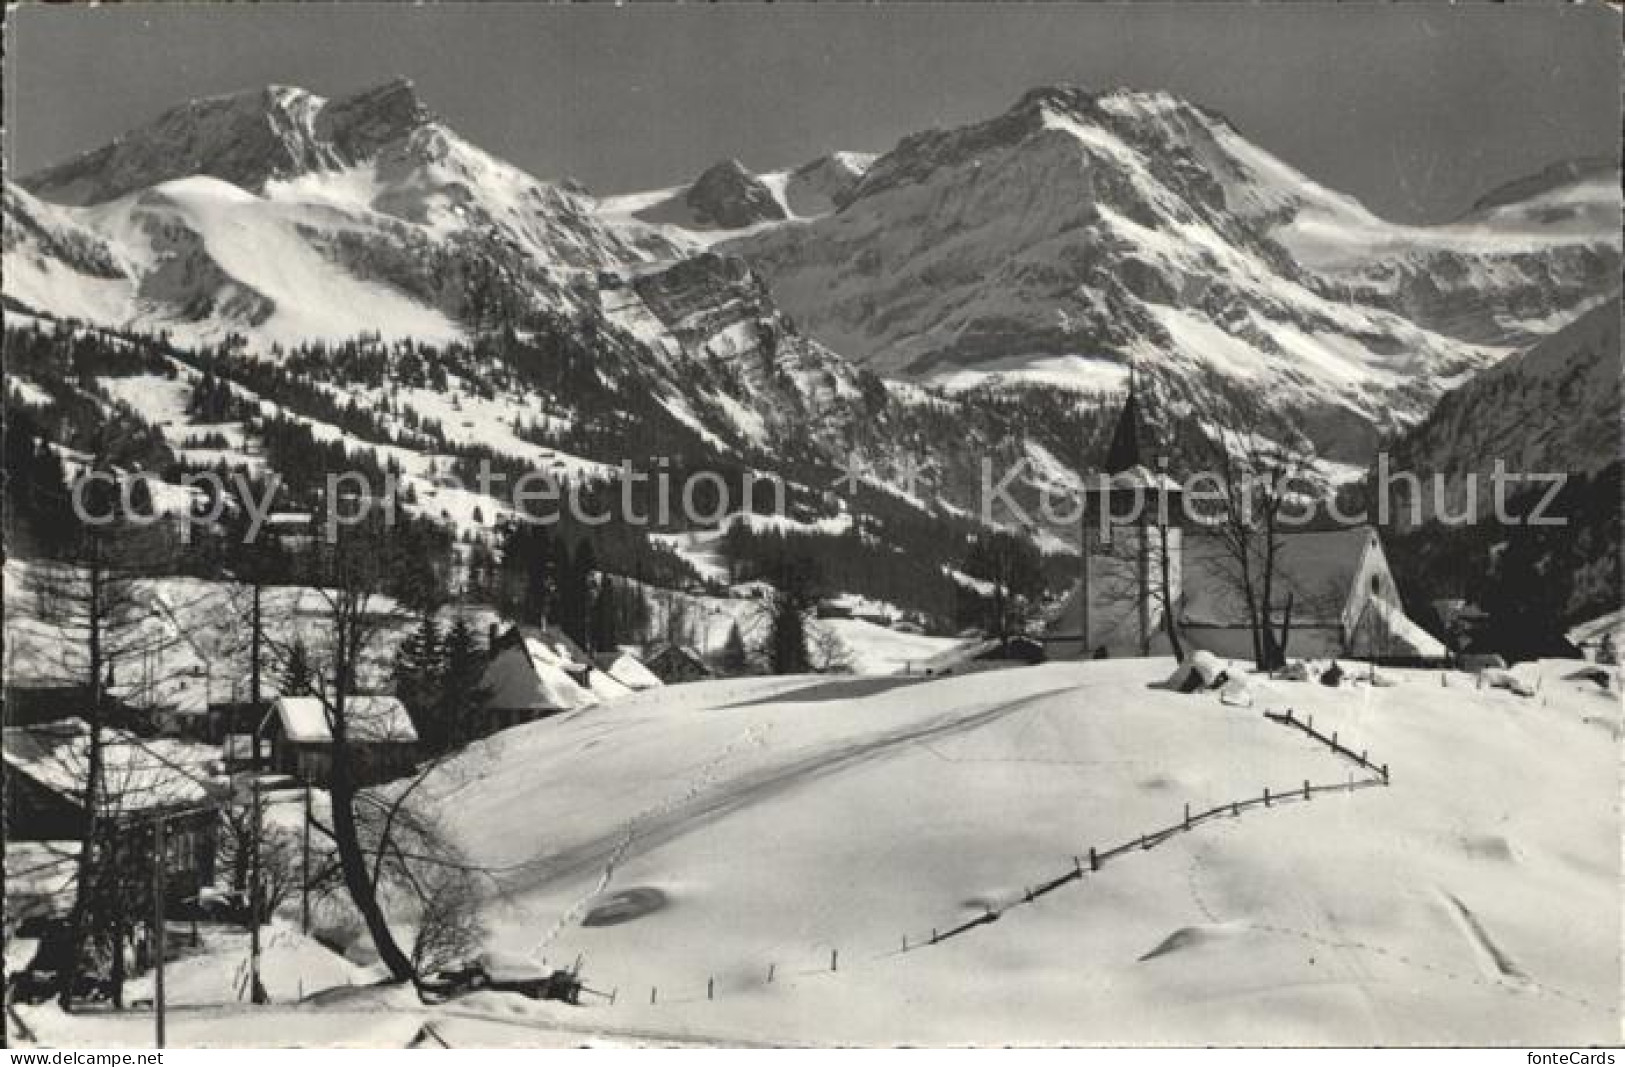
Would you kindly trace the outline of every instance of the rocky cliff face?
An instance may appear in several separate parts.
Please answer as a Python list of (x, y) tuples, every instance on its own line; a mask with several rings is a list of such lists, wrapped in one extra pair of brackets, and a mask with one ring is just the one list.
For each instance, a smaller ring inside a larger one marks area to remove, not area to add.
[(785, 198), (791, 213), (801, 217), (812, 217), (829, 213), (846, 203), (876, 157), (860, 153), (836, 152), (813, 160), (797, 168), (788, 175), (785, 188)]

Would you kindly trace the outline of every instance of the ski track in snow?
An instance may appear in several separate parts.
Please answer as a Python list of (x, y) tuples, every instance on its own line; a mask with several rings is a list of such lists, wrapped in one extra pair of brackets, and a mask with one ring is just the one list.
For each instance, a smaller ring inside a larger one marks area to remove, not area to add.
[(862, 765), (908, 746), (928, 747), (929, 741), (978, 729), (1072, 688), (1062, 687), (994, 705), (968, 715), (955, 713), (902, 729), (880, 733), (833, 752), (823, 752), (745, 774), (734, 781), (734, 787), (712, 796), (720, 769), (746, 746), (760, 747), (766, 744), (766, 725), (754, 725), (705, 764), (686, 787), (634, 816), (614, 832), (521, 866), (520, 870), (542, 868), (538, 877), (504, 887), (504, 894), (539, 888), (551, 882), (598, 866), (598, 877), (593, 888), (565, 910), (539, 941), (538, 950), (548, 945), (580, 918), (589, 903), (607, 888), (619, 863), (623, 862), (635, 844), (651, 847), (668, 842), (762, 799)]

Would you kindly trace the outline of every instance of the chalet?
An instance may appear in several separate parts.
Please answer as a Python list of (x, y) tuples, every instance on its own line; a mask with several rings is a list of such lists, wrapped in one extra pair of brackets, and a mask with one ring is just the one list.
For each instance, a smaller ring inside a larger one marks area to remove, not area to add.
[[(491, 658), (482, 681), (491, 694), (470, 736), (485, 736), (508, 727), (624, 697), (637, 688), (609, 670), (601, 669), (582, 648), (555, 626), (515, 626), (492, 641)], [(621, 674), (633, 675), (632, 663), (620, 666)]]
[[(1185, 645), (1237, 660), (1253, 657), (1253, 633), (1235, 563), (1217, 531), (1199, 525), (1189, 528), (1177, 521), (1183, 511), (1178, 484), (1140, 463), (1137, 403), (1132, 384), (1104, 463), (1106, 478), (1091, 492), (1079, 580), (1049, 621), (1044, 638), (1054, 659), (1162, 655), (1172, 653), (1164, 617), (1171, 606), (1176, 630)], [(1365, 525), (1325, 530), (1281, 529), (1268, 614), (1278, 634), (1284, 629), (1286, 657), (1347, 657), (1414, 662), (1441, 662), (1448, 654), (1443, 644), (1405, 615), (1398, 589), (1375, 528)], [(1103, 538), (1097, 528), (1099, 513), (1128, 515), (1136, 511), (1114, 497), (1132, 493), (1145, 502), (1138, 519), (1110, 524)], [(1159, 528), (1150, 518), (1162, 510), (1177, 520)]]
[(705, 662), (698, 651), (690, 646), (672, 643), (662, 643), (651, 647), (644, 660), (646, 667), (666, 685), (710, 679), (716, 674)]
[[(213, 882), (218, 814), (226, 789), (209, 775), (214, 749), (165, 738), (144, 739), (121, 730), (103, 730), (102, 756), (106, 799), (100, 812), (102, 849), (119, 857), (120, 890), (135, 908), (150, 908), (156, 822), (164, 822), (165, 887), (172, 905), (193, 897)], [(88, 777), (91, 730), (80, 720), (4, 728), (7, 923), (63, 916), (72, 902), (76, 865), (86, 817), (85, 783)]]
[[(410, 770), (416, 761), (418, 736), (405, 706), (393, 696), (351, 694), (344, 701), (345, 732), (358, 785), (374, 784), (398, 777)], [(331, 780), (333, 735), (327, 704), (320, 697), (282, 697), (273, 703), (265, 721), (264, 734), (271, 739), (271, 767), (314, 785), (324, 786)]]

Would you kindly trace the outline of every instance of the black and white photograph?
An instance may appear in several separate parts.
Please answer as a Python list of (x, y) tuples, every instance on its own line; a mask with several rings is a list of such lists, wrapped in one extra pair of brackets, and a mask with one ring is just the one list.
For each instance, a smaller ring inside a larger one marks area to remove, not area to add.
[(682, 1048), (1275, 1049), (1556, 1048), (1596, 1065), (1622, 1040), (1622, 773), (1621, 6), (1610, 3), (143, 4), (7, 4), (3, 67), (4, 1033), (11, 1050)]

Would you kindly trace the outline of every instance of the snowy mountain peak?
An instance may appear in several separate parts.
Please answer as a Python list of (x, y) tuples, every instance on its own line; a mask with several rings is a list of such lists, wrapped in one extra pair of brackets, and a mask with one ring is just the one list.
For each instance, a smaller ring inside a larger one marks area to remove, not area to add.
[(351, 160), (367, 158), (387, 144), (405, 137), (418, 128), (435, 121), (435, 116), (418, 98), (413, 82), (409, 79), (401, 77), (324, 106), (317, 118), (315, 129), (316, 134), (330, 142)]
[(149, 123), (101, 147), (22, 179), (20, 184), (44, 200), (78, 206), (103, 203), (171, 179), (199, 175), (215, 177), (251, 191), (259, 191), (268, 181), (341, 167), (368, 157), (434, 119), (419, 101), (410, 80), (398, 79), (332, 102), (301, 88), (277, 85), (191, 100), (168, 110)]
[(878, 157), (872, 154), (838, 151), (814, 159), (795, 169), (787, 177), (785, 193), (788, 206), (795, 215), (804, 217), (824, 214), (843, 205)]
[(750, 260), (768, 280), (775, 298), (813, 337), (877, 371), (945, 385), (1052, 377), (1055, 366), (1069, 367), (1082, 390), (1121, 382), (1120, 364), (1139, 358), (1177, 375), (1216, 376), (1245, 391), (1267, 386), (1305, 420), (1325, 453), (1359, 463), (1378, 437), (1420, 416), (1443, 385), (1566, 323), (1614, 280), (1618, 266), (1618, 188), (1579, 210), (1518, 200), (1471, 224), (1423, 227), (1389, 224), (1346, 195), (1322, 186), (1244, 136), (1225, 117), (1169, 93), (1062, 86), (1034, 88), (1001, 114), (962, 127), (911, 134), (874, 162), (836, 211), (794, 226), (764, 227), (721, 246)]
[(695, 218), (700, 224), (723, 229), (740, 229), (761, 222), (786, 219), (786, 209), (763, 180), (750, 172), (735, 158), (717, 163), (703, 172), (688, 190), (685, 199)]

